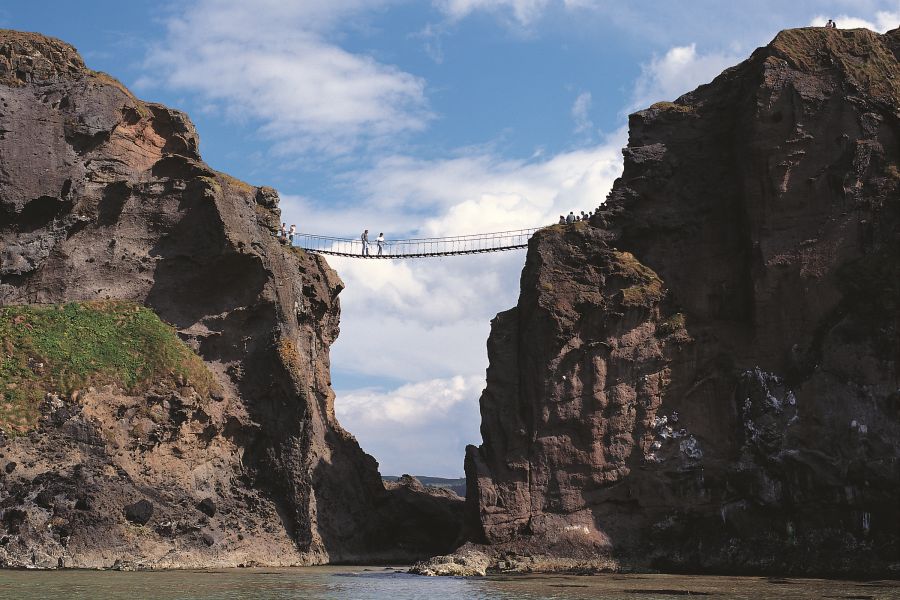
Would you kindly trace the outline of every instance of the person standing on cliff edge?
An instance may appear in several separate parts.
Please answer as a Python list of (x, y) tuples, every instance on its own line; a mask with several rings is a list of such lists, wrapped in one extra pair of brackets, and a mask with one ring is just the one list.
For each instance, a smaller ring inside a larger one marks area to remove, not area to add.
[(288, 237), (290, 246), (291, 245), (293, 245), (294, 237), (296, 233), (296, 225), (292, 224), (290, 227)]
[(368, 237), (368, 229), (365, 229), (361, 235), (362, 249), (362, 256), (368, 256), (369, 254), (368, 246), (369, 242)]

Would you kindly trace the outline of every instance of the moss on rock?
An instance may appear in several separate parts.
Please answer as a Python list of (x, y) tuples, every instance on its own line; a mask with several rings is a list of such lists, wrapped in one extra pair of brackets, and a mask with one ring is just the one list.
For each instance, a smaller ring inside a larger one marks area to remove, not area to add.
[(155, 387), (175, 387), (189, 385), (203, 396), (208, 396), (215, 384), (203, 361), (180, 340), (173, 328), (160, 320), (151, 310), (131, 302), (107, 301), (54, 305), (27, 305), (0, 307), (0, 428), (9, 433), (22, 433), (34, 428), (38, 420), (40, 404), (46, 394), (68, 395), (92, 385), (117, 384), (130, 393), (137, 393)]

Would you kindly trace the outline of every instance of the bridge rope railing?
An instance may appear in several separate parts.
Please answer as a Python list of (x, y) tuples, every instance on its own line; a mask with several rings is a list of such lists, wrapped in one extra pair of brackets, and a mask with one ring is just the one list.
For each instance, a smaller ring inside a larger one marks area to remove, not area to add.
[(343, 238), (303, 233), (294, 234), (294, 245), (310, 252), (339, 256), (369, 259), (394, 259), (449, 256), (504, 251), (526, 248), (530, 237), (540, 228), (533, 228), (500, 232), (443, 237), (385, 240), (380, 245), (372, 235), (367, 245), (360, 239)]

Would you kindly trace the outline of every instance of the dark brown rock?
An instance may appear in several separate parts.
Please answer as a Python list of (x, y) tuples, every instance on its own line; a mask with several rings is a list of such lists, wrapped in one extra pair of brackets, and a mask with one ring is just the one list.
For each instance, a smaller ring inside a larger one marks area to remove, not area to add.
[(205, 498), (198, 503), (197, 509), (209, 517), (215, 516), (216, 512), (216, 505), (213, 499), (209, 498)]
[(54, 497), (55, 496), (53, 492), (49, 490), (45, 489), (40, 491), (35, 497), (35, 504), (40, 507), (46, 509), (50, 509), (53, 503)]
[(675, 570), (895, 576), (900, 562), (900, 287), (900, 52), (900, 29), (881, 36), (868, 30), (786, 30), (744, 62), (673, 103), (661, 103), (631, 116), (624, 172), (593, 222), (544, 229), (531, 240), (518, 306), (496, 317), (489, 342), (488, 384), (481, 399), (483, 445), (466, 450), (470, 527), (491, 552), (565, 557), (627, 567)]
[(153, 515), (153, 503), (146, 499), (142, 499), (132, 504), (125, 506), (123, 510), (126, 519), (131, 522), (140, 525), (144, 525), (149, 522)]

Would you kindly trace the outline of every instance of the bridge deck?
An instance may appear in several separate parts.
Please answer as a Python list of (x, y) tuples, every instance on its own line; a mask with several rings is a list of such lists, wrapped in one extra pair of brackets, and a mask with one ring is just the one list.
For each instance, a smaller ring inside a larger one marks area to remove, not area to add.
[(390, 240), (386, 240), (381, 244), (377, 243), (375, 236), (371, 235), (368, 244), (364, 245), (361, 239), (353, 239), (322, 236), (304, 233), (295, 234), (293, 244), (310, 252), (361, 259), (404, 259), (453, 256), (505, 251), (527, 248), (529, 238), (538, 228), (530, 229), (449, 237)]

